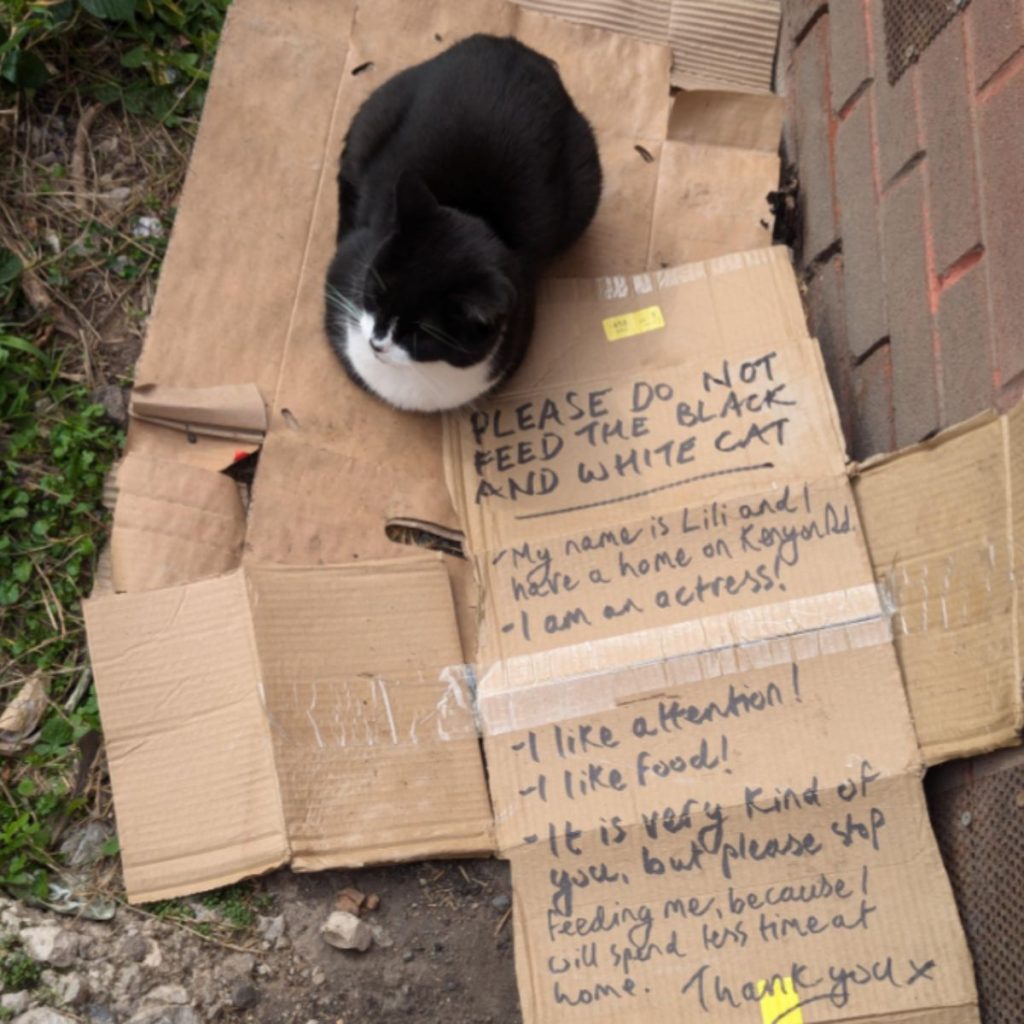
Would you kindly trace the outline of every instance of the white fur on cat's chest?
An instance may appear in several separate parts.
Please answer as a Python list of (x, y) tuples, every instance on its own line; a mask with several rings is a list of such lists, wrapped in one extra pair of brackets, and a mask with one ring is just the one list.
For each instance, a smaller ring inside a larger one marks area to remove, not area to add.
[(377, 341), (379, 352), (373, 345), (375, 327), (373, 317), (362, 309), (345, 324), (345, 353), (353, 369), (371, 390), (387, 402), (397, 408), (410, 411), (433, 412), (457, 408), (470, 402), (487, 390), (492, 380), (490, 358), (467, 368), (458, 368), (442, 361), (416, 362), (401, 348), (392, 343), (390, 334)]

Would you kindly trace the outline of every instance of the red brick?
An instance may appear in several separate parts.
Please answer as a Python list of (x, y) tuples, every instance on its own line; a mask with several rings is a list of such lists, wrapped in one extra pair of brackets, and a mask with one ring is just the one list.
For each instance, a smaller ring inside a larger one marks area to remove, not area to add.
[(968, 90), (962, 20), (958, 18), (949, 24), (924, 53), (920, 65), (922, 130), (928, 157), (929, 202), (930, 220), (934, 238), (935, 267), (940, 272), (946, 270), (961, 256), (980, 242), (980, 216), (977, 189), (970, 96)]
[(978, 264), (943, 292), (940, 298), (937, 320), (940, 342), (941, 377), (943, 382), (943, 426), (955, 424), (987, 408), (993, 397), (990, 344), (988, 296), (983, 265)]
[(885, 51), (885, 36), (882, 0), (867, 0), (869, 8), (869, 23), (872, 40), (874, 85), (872, 90), (875, 106), (882, 186), (889, 183), (921, 150), (913, 89), (914, 67), (904, 73), (894, 86), (889, 85)]
[(860, 101), (837, 127), (836, 167), (846, 293), (851, 297), (846, 309), (847, 341), (851, 353), (857, 359), (887, 333), (884, 268), (877, 197), (872, 169), (872, 145), (869, 103)]
[(892, 450), (896, 447), (893, 417), (892, 372), (890, 345), (886, 343), (880, 345), (865, 358), (863, 362), (854, 368), (854, 387), (857, 418), (851, 455), (858, 460), (863, 460), (873, 455)]
[(882, 224), (891, 348), (896, 442), (900, 446), (920, 440), (940, 426), (939, 407), (935, 373), (932, 320), (930, 311), (929, 282), (925, 245), (923, 172), (919, 167), (890, 190), (882, 200)]
[(805, 298), (811, 333), (819, 342), (828, 377), (839, 411), (845, 434), (849, 439), (854, 417), (848, 348), (845, 338), (843, 260), (841, 256), (834, 256), (827, 262), (817, 266), (807, 283)]
[(823, 17), (817, 21), (793, 55), (793, 108), (795, 112), (794, 136), (795, 152), (790, 157), (798, 162), (800, 173), (800, 208), (803, 230), (803, 263), (809, 263), (837, 239), (833, 200), (833, 188), (829, 133), (830, 111), (827, 84), (827, 41), (828, 17)]
[(1024, 72), (1023, 68), (978, 106), (978, 125), (985, 262), (993, 313), (993, 327), (997, 368), (1004, 383), (1024, 370), (1024, 202), (1024, 186), (1021, 175), (1024, 164), (1024, 128), (1022, 124), (1024, 105)]
[(844, 0), (840, 3), (833, 2), (829, 9), (830, 66), (831, 91), (833, 110), (840, 111), (872, 75), (867, 40), (866, 11), (864, 0)]
[(970, 39), (975, 88), (981, 88), (1017, 50), (1024, 46), (1024, 17), (1021, 0), (973, 0), (966, 13), (968, 33)]

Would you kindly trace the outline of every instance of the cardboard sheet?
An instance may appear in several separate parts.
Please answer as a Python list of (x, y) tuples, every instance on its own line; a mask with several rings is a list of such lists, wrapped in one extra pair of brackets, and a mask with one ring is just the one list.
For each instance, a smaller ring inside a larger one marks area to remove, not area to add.
[(290, 861), (298, 871), (418, 858), (440, 850), (477, 855), (493, 848), (492, 817), (480, 765), (479, 743), (464, 678), (447, 574), (437, 558), (424, 556), (406, 561), (319, 569), (314, 573), (272, 568), (235, 571), (208, 581), (132, 595), (97, 597), (86, 603), (86, 616), (109, 753), (126, 887), (133, 902), (165, 898), (221, 885)]
[[(231, 8), (137, 377), (121, 498), (115, 516), (112, 578), (117, 591), (133, 594), (205, 581), (245, 566), (295, 565), (312, 571), (331, 564), (420, 557), (416, 548), (390, 540), (412, 521), (448, 539), (462, 534), (443, 480), (440, 421), (391, 413), (350, 384), (324, 342), (322, 282), (337, 226), (335, 176), (342, 135), (358, 103), (389, 74), (473, 31), (513, 32), (557, 59), (568, 84), (600, 134), (607, 181), (603, 208), (589, 236), (563, 263), (562, 272), (592, 272), (614, 264), (641, 270), (653, 261), (736, 250), (765, 239), (764, 195), (778, 176), (773, 156), (756, 147), (741, 155), (737, 138), (665, 140), (670, 104), (667, 50), (491, 2), (468, 8), (452, 2), (411, 5), (382, 2), (365, 5), (354, 25), (352, 5), (319, 0), (297, 17), (291, 5), (242, 0)], [(448, 559), (463, 652), (475, 651), (479, 596), (469, 563)], [(686, 181), (662, 172), (663, 152), (674, 170), (691, 150), (710, 147), (750, 158), (749, 173), (704, 176), (694, 158)], [(423, 854), (480, 847), (476, 822), (460, 840), (455, 834), (464, 823), (437, 794), (434, 807), (438, 827), (425, 835)], [(256, 445), (266, 429), (249, 519), (233, 483), (219, 472)], [(705, 105), (731, 111), (725, 122), (751, 125), (763, 115), (763, 97), (743, 101), (713, 93)], [(106, 727), (115, 735), (148, 727), (142, 701), (126, 720), (113, 715)], [(111, 632), (89, 634), (103, 692)], [(127, 859), (148, 856), (129, 829), (124, 840)], [(729, 207), (733, 220), (716, 225), (707, 212)], [(267, 77), (266, 68), (300, 67), (303, 73)], [(607, 103), (609, 92), (632, 95), (630, 104)], [(172, 661), (175, 688), (190, 668)], [(483, 771), (480, 759), (465, 769), (479, 781)], [(691, 223), (686, 231), (675, 231), (677, 216)], [(195, 875), (192, 887), (206, 886), (207, 875)]]
[[(131, 899), (194, 892), (289, 861), (299, 869), (492, 850), (496, 839), (513, 864), (518, 967), (526, 1022), (628, 1020), (880, 1020), (950, 1024), (978, 1020), (969, 963), (922, 799), (921, 764), (882, 604), (847, 476), (838, 423), (785, 252), (760, 248), (770, 237), (764, 196), (777, 183), (777, 99), (711, 91), (670, 102), (668, 50), (495, 2), (369, 0), (359, 9), (331, 0), (302, 5), (239, 0), (231, 8), (138, 379), (163, 406), (135, 405), (115, 526), (113, 595), (86, 607)], [(552, 56), (599, 137), (607, 184), (596, 223), (544, 288), (530, 360), (495, 400), (447, 422), (390, 412), (351, 386), (324, 342), (322, 283), (336, 228), (335, 164), (351, 113), (386, 76), (474, 31), (513, 33)], [(224, 386), (225, 407), (268, 408), (249, 520), (222, 470), (231, 445), (256, 442), (181, 429), (205, 407), (195, 391)], [(393, 539), (410, 522), (465, 540), (474, 561), (431, 559)], [(474, 679), (491, 773), (492, 818), (468, 685)], [(706, 19), (775, 4), (679, 5)]]
[(818, 348), (805, 334), (795, 279), (785, 251), (774, 248), (651, 274), (550, 285), (539, 311), (536, 348), (503, 393), (466, 414), (446, 417), (446, 467), (484, 595), (477, 690), (500, 851), (513, 863), (518, 974), (525, 1022), (677, 1020), (686, 1014), (716, 1022), (761, 1019), (977, 1021), (970, 959), (926, 812), (916, 737), (846, 470), (841, 434)]
[(712, 4), (698, 0), (517, 0), (521, 5), (538, 11), (670, 46), (672, 51), (672, 84), (687, 89), (718, 88), (759, 93), (770, 93), (780, 15), (780, 0), (719, 0)]
[(985, 415), (923, 444), (865, 466), (855, 480), (855, 491), (879, 582), (889, 593), (895, 609), (895, 637), (924, 761), (930, 764), (989, 751), (1018, 741), (1024, 718), (1021, 687), (1020, 548), (1024, 535), (1024, 408), (1018, 406), (1005, 416)]

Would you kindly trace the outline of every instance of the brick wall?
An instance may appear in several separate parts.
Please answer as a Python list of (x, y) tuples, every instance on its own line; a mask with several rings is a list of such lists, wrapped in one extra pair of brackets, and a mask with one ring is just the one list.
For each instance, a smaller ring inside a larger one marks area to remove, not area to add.
[(860, 458), (918, 441), (991, 405), (1005, 405), (1024, 392), (1024, 0), (971, 0), (893, 86), (887, 74), (882, 0), (784, 0), (781, 63), (787, 105), (786, 156), (798, 169), (802, 241), (799, 255), (812, 329), (821, 341), (853, 456)]

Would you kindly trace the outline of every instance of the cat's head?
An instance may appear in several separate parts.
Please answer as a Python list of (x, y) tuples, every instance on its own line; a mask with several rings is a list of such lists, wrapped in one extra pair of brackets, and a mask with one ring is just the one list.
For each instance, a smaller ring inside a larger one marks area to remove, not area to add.
[(390, 365), (442, 362), (459, 369), (475, 367), (491, 358), (505, 331), (518, 297), (509, 272), (511, 254), (484, 221), (439, 204), (420, 178), (405, 173), (396, 184), (394, 227), (366, 266), (362, 286), (363, 331), (369, 328), (368, 342), (378, 360)]

